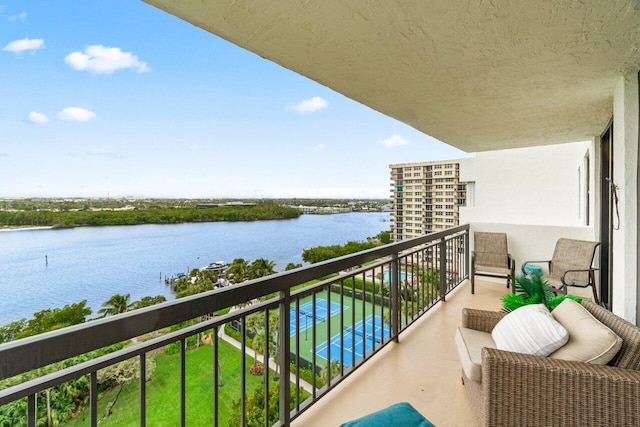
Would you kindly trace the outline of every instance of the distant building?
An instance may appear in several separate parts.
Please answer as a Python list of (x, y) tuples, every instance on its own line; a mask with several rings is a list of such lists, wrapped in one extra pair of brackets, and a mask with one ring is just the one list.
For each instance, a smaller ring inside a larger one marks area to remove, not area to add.
[(303, 205), (296, 206), (289, 206), (298, 209), (304, 214), (327, 214), (348, 213), (353, 211), (352, 207), (344, 206), (323, 206), (323, 207)]
[(399, 241), (450, 228), (459, 224), (459, 207), (466, 204), (466, 185), (460, 182), (460, 162), (456, 160), (439, 161), (397, 164), (391, 165), (392, 227), (391, 236), (394, 241)]

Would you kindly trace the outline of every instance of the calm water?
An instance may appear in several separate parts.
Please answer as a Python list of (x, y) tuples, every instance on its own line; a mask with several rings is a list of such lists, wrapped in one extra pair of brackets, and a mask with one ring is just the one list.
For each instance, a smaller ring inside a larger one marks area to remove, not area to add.
[[(116, 293), (130, 293), (132, 302), (146, 295), (164, 295), (170, 300), (172, 296), (162, 277), (220, 260), (228, 262), (241, 257), (249, 261), (260, 258), (276, 261), (276, 269), (281, 272), (288, 262), (301, 263), (302, 249), (319, 245), (340, 244), (350, 240), (363, 240), (390, 228), (389, 213), (351, 213), (333, 215), (303, 215), (296, 220), (247, 222), (103, 227), (88, 227), (60, 230), (27, 230), (0, 232), (0, 325), (25, 317), (30, 318), (33, 313), (46, 308), (55, 308), (86, 299), (95, 314), (103, 302)], [(49, 262), (45, 266), (45, 255)]]

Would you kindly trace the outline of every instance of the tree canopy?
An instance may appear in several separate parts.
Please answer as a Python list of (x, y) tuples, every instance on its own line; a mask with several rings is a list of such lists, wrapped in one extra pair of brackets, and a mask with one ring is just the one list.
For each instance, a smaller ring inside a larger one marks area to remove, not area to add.
[(47, 226), (60, 227), (124, 225), (153, 224), (167, 224), (197, 222), (234, 221), (246, 221), (280, 219), (290, 219), (299, 217), (301, 213), (298, 209), (267, 201), (248, 206), (236, 206), (232, 205), (201, 209), (194, 207), (159, 207), (139, 208), (124, 210), (94, 210), (88, 209), (68, 211), (41, 210), (35, 211), (0, 211), (0, 226)]
[(130, 294), (115, 294), (110, 297), (111, 298), (102, 304), (102, 308), (98, 310), (98, 314), (105, 316), (120, 314), (132, 309), (133, 305), (130, 301)]
[(362, 251), (373, 248), (380, 244), (370, 240), (369, 241), (363, 242), (350, 241), (343, 245), (339, 245), (319, 246), (303, 250), (302, 257), (303, 261), (310, 263), (315, 263)]

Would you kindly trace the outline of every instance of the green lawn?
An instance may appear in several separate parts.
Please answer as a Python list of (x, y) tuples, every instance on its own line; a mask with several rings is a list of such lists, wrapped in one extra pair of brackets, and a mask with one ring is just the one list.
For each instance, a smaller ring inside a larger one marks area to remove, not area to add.
[[(147, 426), (172, 426), (179, 425), (180, 404), (179, 395), (180, 387), (179, 354), (163, 354), (156, 356), (156, 368), (146, 388), (147, 394)], [(212, 390), (213, 386), (212, 369), (212, 349), (209, 344), (187, 352), (186, 367), (186, 424), (195, 426), (212, 425)], [(220, 425), (228, 425), (227, 421), (232, 412), (232, 403), (240, 398), (241, 357), (238, 349), (221, 340), (219, 347), (219, 352), (223, 385), (219, 390), (219, 417)], [(123, 389), (110, 417), (102, 422), (102, 426), (139, 426), (139, 382), (135, 381)], [(249, 374), (248, 369), (253, 363), (253, 358), (247, 355), (246, 362), (247, 395), (251, 393), (258, 384), (263, 381), (263, 377)], [(98, 403), (98, 419), (104, 415), (106, 405), (112, 400), (115, 394), (113, 390), (102, 395)], [(90, 426), (89, 412), (85, 411), (66, 425), (71, 426)], [(270, 387), (277, 387), (278, 383), (273, 381)], [(270, 379), (275, 375), (271, 372)]]

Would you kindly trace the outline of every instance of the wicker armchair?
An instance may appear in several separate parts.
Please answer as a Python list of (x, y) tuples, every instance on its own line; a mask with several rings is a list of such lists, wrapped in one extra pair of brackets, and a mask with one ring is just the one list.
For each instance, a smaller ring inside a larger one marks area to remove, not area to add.
[(471, 294), (475, 293), (475, 275), (488, 277), (503, 278), (507, 280), (507, 288), (509, 288), (514, 277), (515, 267), (515, 261), (512, 256), (508, 252), (507, 237), (506, 233), (474, 232), (474, 249), (471, 254)]
[[(596, 365), (521, 354), (486, 348), (482, 349), (482, 379), (480, 383), (467, 378), (463, 370), (462, 378), (467, 391), (472, 409), (480, 426), (640, 426), (640, 329), (592, 302), (583, 302), (584, 307), (623, 339), (622, 348), (608, 365)], [(506, 313), (468, 309), (463, 309), (463, 327), (489, 332)]]
[(597, 305), (599, 302), (595, 282), (595, 272), (597, 269), (592, 267), (593, 258), (599, 242), (588, 241), (560, 238), (557, 242), (554, 251), (552, 259), (545, 261), (525, 261), (522, 265), (522, 272), (526, 274), (526, 264), (547, 263), (549, 274), (544, 277), (557, 291), (566, 294), (569, 286), (584, 287), (591, 287), (593, 292), (594, 300)]

